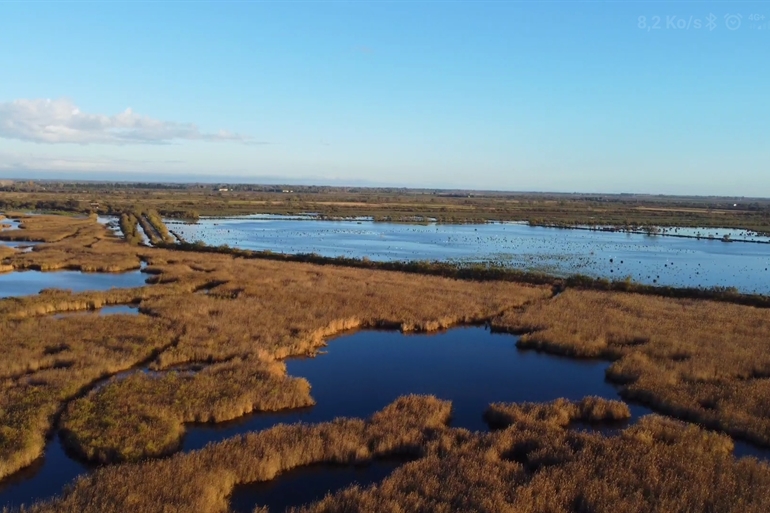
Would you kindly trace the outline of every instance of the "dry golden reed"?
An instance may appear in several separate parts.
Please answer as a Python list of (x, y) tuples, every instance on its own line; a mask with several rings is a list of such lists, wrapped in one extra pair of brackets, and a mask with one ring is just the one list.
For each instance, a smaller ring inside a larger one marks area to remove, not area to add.
[(568, 290), (554, 299), (529, 305), (526, 309), (509, 310), (493, 321), (493, 327), (500, 330), (526, 333), (519, 341), (520, 347), (577, 357), (610, 359), (614, 361), (608, 372), (608, 378), (624, 385), (622, 396), (641, 401), (656, 409), (681, 419), (693, 421), (763, 445), (770, 445), (770, 310), (708, 301), (663, 298), (624, 293)]
[[(2, 341), (8, 351), (6, 405), (10, 402), (27, 406), (5, 411), (0, 429), (12, 429), (14, 434), (0, 440), (4, 458), (0, 476), (7, 475), (30, 463), (42, 452), (45, 434), (52, 430), (58, 414), (100, 377), (136, 366), (147, 359), (154, 371), (182, 364), (204, 364), (212, 367), (192, 376), (164, 376), (155, 380), (141, 375), (110, 383), (72, 403), (63, 420), (68, 446), (82, 456), (99, 461), (136, 459), (168, 453), (176, 448), (186, 421), (231, 419), (253, 410), (287, 408), (310, 404), (311, 399), (303, 382), (286, 377), (284, 368), (275, 360), (314, 352), (329, 337), (352, 328), (381, 327), (431, 331), (458, 324), (486, 321), (503, 311), (550, 295), (550, 289), (506, 283), (474, 283), (431, 277), (300, 264), (237, 259), (226, 255), (204, 255), (133, 246), (110, 235), (94, 218), (83, 219), (36, 215), (31, 226), (43, 240), (48, 221), (56, 227), (67, 222), (77, 227), (68, 238), (42, 245), (34, 252), (13, 257), (13, 265), (22, 268), (114, 268), (113, 254), (132, 268), (144, 259), (152, 287), (75, 294), (59, 291), (0, 301), (0, 317), (9, 336)], [(65, 320), (38, 317), (43, 314), (99, 308), (107, 304), (137, 303), (144, 314), (135, 318), (117, 317), (70, 318)], [(103, 343), (123, 336), (140, 342), (128, 359), (101, 361), (99, 351), (88, 355), (89, 345)], [(57, 373), (57, 380), (50, 389), (26, 384), (40, 380), (45, 373)]]
[[(615, 293), (569, 290), (551, 300), (551, 289), (511, 283), (462, 281), (393, 272), (235, 258), (226, 255), (179, 252), (131, 245), (111, 234), (93, 218), (25, 217), (20, 237), (46, 242), (30, 253), (15, 252), (3, 260), (18, 269), (129, 270), (146, 261), (151, 285), (143, 288), (74, 294), (60, 291), (0, 301), (0, 380), (0, 477), (11, 474), (41, 455), (46, 434), (61, 425), (70, 448), (95, 461), (135, 460), (175, 451), (186, 422), (229, 420), (252, 410), (294, 407), (312, 402), (307, 383), (287, 376), (281, 358), (313, 353), (331, 336), (348, 329), (383, 327), (412, 331), (429, 331), (493, 319), (494, 329), (524, 333), (520, 346), (567, 355), (614, 360), (607, 376), (624, 385), (623, 396), (643, 401), (669, 414), (758, 442), (770, 445), (770, 351), (770, 311), (730, 304)], [(80, 480), (61, 499), (33, 506), (33, 511), (179, 511), (224, 512), (234, 485), (271, 479), (285, 470), (319, 462), (353, 463), (400, 453), (415, 458), (376, 487), (347, 489), (301, 511), (458, 511), (523, 512), (770, 511), (770, 476), (768, 466), (749, 459), (735, 461), (730, 438), (654, 415), (611, 438), (564, 429), (571, 423), (627, 419), (627, 405), (590, 397), (576, 404), (561, 400), (549, 404), (491, 405), (486, 418), (501, 430), (485, 435), (446, 427), (451, 405), (433, 398), (404, 397), (368, 421), (342, 420), (315, 426), (286, 426), (231, 439), (195, 452), (152, 461), (107, 466)], [(145, 315), (54, 319), (46, 314), (135, 302)], [(99, 384), (101, 379), (143, 365), (152, 370)]]
[(748, 457), (737, 461), (731, 454), (731, 439), (653, 414), (612, 437), (571, 430), (549, 419), (559, 418), (561, 410), (605, 417), (621, 410), (613, 403), (594, 398), (580, 403), (556, 402), (538, 406), (537, 414), (528, 405), (495, 405), (497, 411), (518, 412), (498, 430), (486, 434), (448, 428), (450, 404), (430, 397), (411, 396), (399, 399), (367, 421), (342, 419), (326, 424), (281, 426), (210, 445), (201, 450), (155, 461), (109, 466), (77, 481), (62, 497), (33, 506), (27, 511), (76, 513), (193, 511), (201, 513), (228, 513), (230, 493), (239, 484), (270, 480), (287, 470), (316, 463), (361, 463), (382, 457), (397, 455), (417, 459), (400, 467), (382, 482), (364, 489), (355, 485), (311, 504), (291, 510), (296, 513), (347, 512), (440, 512), (537, 513), (560, 512), (680, 512), (703, 511), (765, 513), (770, 507), (770, 467)]

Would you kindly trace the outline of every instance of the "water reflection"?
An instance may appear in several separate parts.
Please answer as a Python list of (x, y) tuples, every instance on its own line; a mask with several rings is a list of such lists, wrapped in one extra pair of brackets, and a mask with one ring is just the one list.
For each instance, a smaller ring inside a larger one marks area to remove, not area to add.
[[(366, 418), (403, 394), (431, 394), (453, 402), (452, 426), (485, 432), (488, 428), (483, 419), (483, 412), (491, 402), (549, 401), (561, 397), (577, 400), (589, 395), (618, 400), (617, 389), (604, 380), (608, 362), (570, 359), (516, 349), (513, 335), (493, 334), (481, 327), (467, 327), (431, 335), (406, 335), (396, 332), (364, 331), (343, 335), (331, 341), (327, 349), (314, 358), (301, 358), (286, 360), (289, 375), (308, 378), (317, 406), (275, 413), (252, 414), (235, 421), (218, 424), (188, 425), (181, 450), (188, 451), (247, 432), (264, 429), (283, 423), (328, 421), (340, 416)], [(364, 468), (317, 466), (288, 472), (270, 483), (244, 485), (236, 489), (232, 499), (238, 511), (250, 511), (256, 505), (271, 505), (278, 509), (314, 500), (330, 490), (341, 489), (356, 481), (363, 484), (379, 481), (395, 467), (393, 462), (377, 462)], [(45, 457), (37, 465), (0, 484), (0, 506), (17, 506), (24, 502), (46, 499), (61, 492), (63, 485), (87, 471), (87, 467), (68, 458), (56, 436), (46, 447)], [(736, 456), (751, 455), (768, 460), (769, 451), (736, 441)], [(610, 426), (589, 426), (612, 436), (629, 423), (621, 423)], [(652, 411), (642, 406), (631, 404), (632, 422)], [(120, 379), (137, 372), (150, 372), (145, 367), (126, 371), (112, 379)], [(201, 367), (173, 369), (176, 372), (197, 372)], [(102, 380), (96, 388), (109, 380)]]
[(74, 478), (94, 468), (67, 455), (57, 434), (48, 442), (45, 453), (45, 457), (38, 460), (30, 466), (14, 474), (10, 477), (0, 482), (0, 510), (4, 507), (17, 508), (23, 505), (31, 505), (33, 502), (60, 494), (66, 485), (72, 482)]
[[(749, 236), (736, 230), (712, 229), (702, 233), (720, 236), (708, 239), (655, 236), (617, 232), (561, 229), (529, 226), (521, 223), (492, 223), (477, 225), (418, 225), (374, 222), (370, 220), (346, 221), (323, 221), (310, 218), (260, 215), (225, 219), (203, 219), (197, 223), (173, 223), (173, 229), (189, 242), (201, 241), (216, 246), (224, 244), (242, 249), (265, 250), (291, 254), (316, 253), (324, 256), (367, 257), (375, 261), (420, 260), (491, 262), (519, 269), (541, 271), (557, 275), (581, 274), (612, 279), (630, 278), (639, 283), (678, 286), (733, 286), (745, 292), (770, 293), (770, 254), (765, 243), (722, 242), (720, 238), (729, 233), (736, 239)], [(679, 235), (689, 234), (692, 230), (683, 229), (673, 232)], [(750, 236), (762, 242), (770, 240), (766, 237)]]
[(139, 271), (123, 273), (85, 273), (77, 271), (59, 271), (51, 272), (29, 271), (15, 271), (8, 273), (0, 274), (0, 298), (21, 296), (38, 294), (41, 290), (52, 288), (68, 290), (75, 292), (80, 292), (92, 290), (101, 291), (113, 288), (132, 288), (144, 286), (147, 276)]
[(453, 403), (452, 426), (478, 431), (488, 429), (482, 415), (489, 403), (496, 402), (548, 401), (561, 397), (578, 400), (590, 394), (617, 400), (617, 390), (604, 380), (608, 362), (567, 359), (529, 351), (522, 351), (515, 348), (516, 337), (505, 334), (494, 334), (480, 327), (469, 327), (428, 335), (405, 335), (398, 332), (364, 331), (342, 336), (330, 342), (328, 350), (314, 358), (291, 359), (286, 362), (289, 375), (307, 378), (312, 387), (311, 393), (317, 403), (314, 407), (276, 414), (254, 414), (233, 422), (215, 425), (189, 425), (184, 441), (184, 450), (201, 448), (208, 443), (246, 432), (263, 429), (282, 422), (325, 422), (340, 416), (366, 418), (404, 394), (432, 394)]

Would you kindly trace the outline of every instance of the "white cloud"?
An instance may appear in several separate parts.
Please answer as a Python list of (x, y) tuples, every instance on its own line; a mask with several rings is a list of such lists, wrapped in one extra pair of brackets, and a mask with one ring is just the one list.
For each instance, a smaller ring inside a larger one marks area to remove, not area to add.
[(0, 102), (0, 138), (13, 139), (42, 143), (109, 144), (163, 144), (178, 140), (231, 141), (254, 143), (249, 137), (225, 131), (214, 133), (202, 133), (197, 126), (191, 123), (181, 123), (158, 120), (134, 113), (130, 108), (116, 115), (91, 114), (83, 113), (71, 100), (65, 99), (50, 100), (42, 99), (29, 100), (21, 99), (10, 102)]
[(123, 158), (106, 155), (87, 156), (26, 154), (15, 152), (6, 152), (0, 151), (0, 176), (10, 176), (16, 173), (25, 173), (29, 171), (59, 171), (90, 172), (94, 171), (103, 172), (136, 172), (153, 170), (158, 171), (168, 171), (181, 168), (187, 162), (183, 160), (162, 159), (155, 160)]

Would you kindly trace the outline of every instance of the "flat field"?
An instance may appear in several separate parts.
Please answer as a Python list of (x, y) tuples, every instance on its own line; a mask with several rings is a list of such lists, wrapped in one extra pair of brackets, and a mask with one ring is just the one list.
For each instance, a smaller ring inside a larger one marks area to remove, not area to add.
[(230, 185), (195, 184), (185, 185), (35, 182), (21, 182), (0, 188), (0, 210), (50, 210), (81, 213), (94, 212), (116, 214), (138, 210), (156, 210), (166, 217), (193, 218), (200, 216), (228, 216), (260, 213), (277, 214), (313, 213), (332, 218), (369, 216), (375, 219), (399, 222), (423, 222), (430, 218), (446, 223), (476, 223), (490, 220), (527, 222), (531, 224), (568, 227), (577, 225), (606, 226), (622, 229), (645, 227), (691, 227), (740, 229), (765, 234), (770, 233), (770, 201), (765, 199), (714, 197), (682, 197), (626, 194), (610, 195), (588, 194), (517, 193), (488, 191), (449, 191), (351, 187)]

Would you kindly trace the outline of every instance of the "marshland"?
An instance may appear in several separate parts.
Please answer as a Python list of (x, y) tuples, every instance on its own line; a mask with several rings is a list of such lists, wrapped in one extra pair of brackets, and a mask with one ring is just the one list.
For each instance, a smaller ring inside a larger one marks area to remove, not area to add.
[[(286, 506), (298, 511), (767, 511), (770, 507), (770, 467), (765, 460), (770, 442), (770, 312), (759, 288), (744, 291), (625, 283), (553, 276), (541, 269), (502, 273), (488, 266), (470, 273), (441, 266), (412, 266), (315, 256), (308, 261), (177, 242), (154, 199), (182, 193), (153, 191), (146, 204), (120, 208), (126, 193), (117, 191), (111, 229), (93, 213), (75, 210), (91, 192), (73, 194), (70, 216), (6, 211), (14, 227), (0, 231), (0, 239), (33, 244), (31, 252), (4, 245), (0, 289), (0, 300), (0, 384), (0, 507), (33, 511), (265, 511)], [(324, 482), (326, 471), (343, 475), (303, 496), (310, 502), (288, 503), (268, 499), (264, 484)], [(20, 191), (8, 196), (9, 208), (31, 208), (21, 200), (46, 193)], [(764, 251), (765, 245), (686, 239), (687, 244), (715, 244)], [(767, 232), (754, 217), (743, 229)], [(705, 215), (692, 225), (709, 226)], [(768, 282), (757, 273), (754, 283)]]

